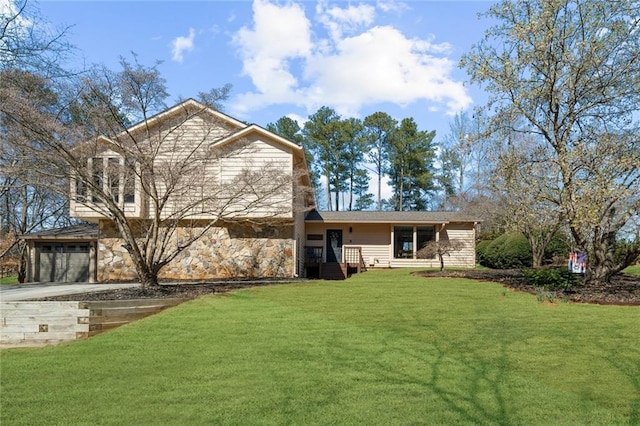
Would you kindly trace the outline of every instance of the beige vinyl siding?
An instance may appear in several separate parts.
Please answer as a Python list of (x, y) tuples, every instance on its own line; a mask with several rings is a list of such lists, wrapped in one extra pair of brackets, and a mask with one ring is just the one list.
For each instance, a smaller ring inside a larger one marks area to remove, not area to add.
[[(343, 241), (345, 245), (362, 247), (362, 255), (367, 266), (384, 267), (389, 267), (390, 243), (391, 245), (390, 224), (365, 224), (357, 223), (346, 226), (346, 233), (343, 234)], [(348, 232), (351, 227), (352, 233)]]
[(446, 226), (444, 230), (440, 232), (440, 239), (458, 240), (464, 242), (464, 248), (458, 252), (454, 252), (444, 258), (445, 266), (450, 264), (451, 265), (469, 267), (475, 267), (475, 228), (473, 224), (469, 223), (451, 223)]
[[(343, 246), (361, 247), (363, 258), (368, 267), (440, 267), (438, 258), (430, 259), (395, 259), (392, 255), (393, 248), (392, 233), (393, 224), (387, 223), (320, 223), (308, 222), (306, 226), (305, 234), (320, 234), (324, 237), (321, 241), (305, 239), (305, 246), (318, 247), (323, 247), (323, 260), (326, 260), (326, 229), (341, 229), (343, 233)], [(473, 223), (452, 223), (446, 225), (443, 232), (440, 225), (436, 225), (437, 238), (457, 239), (466, 242), (463, 250), (444, 257), (445, 267), (475, 267), (475, 228)], [(432, 226), (428, 224), (403, 224), (400, 226)]]
[[(224, 140), (238, 129), (222, 121), (211, 120), (211, 117), (192, 116), (185, 120), (179, 114), (167, 120), (171, 128), (154, 125), (146, 140), (140, 140), (137, 145), (141, 147), (152, 147), (157, 150), (154, 161), (155, 173), (153, 185), (160, 196), (172, 185), (172, 194), (163, 210), (163, 219), (175, 215), (184, 217), (182, 211), (187, 210), (189, 219), (202, 219), (231, 218), (240, 216), (258, 218), (293, 218), (293, 184), (289, 183), (294, 169), (294, 154), (291, 147), (271, 140), (258, 132), (250, 132), (236, 140)], [(136, 203), (124, 206), (126, 213), (133, 218), (148, 218), (155, 216), (155, 208), (150, 196), (143, 194), (141, 182), (136, 182)], [(93, 203), (89, 195), (86, 202), (71, 201), (71, 216), (95, 221), (107, 215), (98, 203)], [(263, 180), (247, 179), (243, 183), (239, 177), (246, 171)], [(283, 187), (276, 192), (268, 188), (276, 182), (281, 182)], [(99, 155), (105, 159), (117, 154), (105, 151)], [(75, 182), (69, 189), (75, 194)], [(175, 176), (180, 176), (176, 189)], [(178, 164), (184, 166), (179, 170), (175, 169)]]
[(323, 224), (315, 223), (306, 223), (306, 235), (313, 234), (320, 234), (324, 237), (321, 241), (305, 239), (305, 246), (314, 247), (323, 247), (323, 260), (326, 260), (326, 233), (327, 229), (338, 229), (342, 230), (343, 236), (343, 246), (358, 247), (362, 247), (362, 255), (365, 262), (368, 266), (371, 262), (377, 267), (389, 267), (390, 241), (390, 229), (389, 224), (342, 224), (338, 223), (334, 224), (328, 223)]
[[(450, 223), (445, 225), (444, 230), (439, 226), (436, 228), (440, 231), (437, 234), (439, 240), (448, 239), (452, 240), (456, 239), (464, 242), (464, 248), (459, 251), (443, 256), (444, 263), (445, 267), (475, 267), (475, 228), (473, 223)], [(392, 259), (391, 267), (419, 267), (440, 268), (439, 258), (435, 257), (434, 259)]]
[[(230, 197), (238, 201), (229, 207), (229, 212), (238, 212), (236, 216), (261, 217), (293, 217), (293, 189), (291, 184), (287, 184), (280, 192), (272, 192), (267, 186), (274, 183), (280, 173), (286, 173), (290, 177), (293, 171), (293, 155), (288, 149), (284, 150), (266, 141), (255, 138), (251, 138), (226, 145), (221, 150), (225, 155), (220, 161), (220, 174), (221, 184), (229, 186)], [(247, 183), (238, 177), (247, 172), (257, 174), (250, 178), (251, 187), (239, 192), (239, 188)], [(260, 194), (260, 189), (254, 186), (264, 184), (265, 192)], [(257, 191), (253, 195), (251, 191)]]
[[(219, 165), (218, 160), (210, 148), (213, 143), (227, 134), (228, 130), (219, 123), (211, 123), (198, 116), (192, 116), (186, 121), (169, 130), (164, 131), (152, 136), (160, 148), (153, 164), (157, 171), (155, 183), (158, 193), (162, 195), (171, 181), (163, 178), (163, 170), (168, 171), (178, 172), (180, 177), (177, 187), (172, 190), (172, 195), (163, 211), (163, 218), (167, 217), (186, 208), (190, 205), (196, 205), (189, 212), (189, 218), (211, 218), (209, 214), (203, 214), (203, 210), (207, 210), (202, 204), (203, 194), (220, 192), (219, 177)], [(155, 214), (155, 206), (148, 199), (149, 213), (150, 217)], [(184, 215), (178, 212), (179, 217)]]

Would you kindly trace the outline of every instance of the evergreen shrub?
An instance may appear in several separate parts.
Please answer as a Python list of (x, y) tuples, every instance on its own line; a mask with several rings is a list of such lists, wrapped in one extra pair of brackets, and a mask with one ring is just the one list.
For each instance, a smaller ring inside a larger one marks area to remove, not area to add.
[(579, 277), (575, 274), (570, 273), (567, 268), (545, 268), (543, 269), (525, 269), (523, 272), (529, 284), (546, 289), (552, 290), (567, 289), (580, 284), (581, 281)]
[(510, 232), (504, 234), (485, 245), (479, 242), (478, 258), (481, 265), (491, 268), (498, 269), (518, 269), (532, 267), (532, 253), (530, 245), (525, 237), (521, 233), (515, 232)]

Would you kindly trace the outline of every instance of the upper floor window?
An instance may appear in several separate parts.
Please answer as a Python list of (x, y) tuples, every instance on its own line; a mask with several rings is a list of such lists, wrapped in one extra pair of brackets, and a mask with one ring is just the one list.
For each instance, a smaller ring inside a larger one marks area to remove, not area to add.
[[(104, 180), (104, 163), (102, 158), (97, 157), (92, 159), (91, 165), (92, 171), (92, 176), (93, 184), (98, 188), (103, 188)], [(95, 191), (93, 191), (92, 198), (92, 202), (99, 202), (100, 200)]]
[(117, 204), (120, 199), (120, 175), (122, 172), (119, 158), (108, 158), (106, 174), (108, 181), (108, 188), (112, 198)]
[[(126, 203), (135, 203), (135, 180), (136, 175), (135, 170), (136, 164), (134, 160), (130, 158), (124, 159), (120, 157), (95, 157), (90, 159), (89, 165), (93, 184), (118, 203), (122, 200)], [(80, 180), (76, 180), (76, 200), (83, 201), (87, 198), (87, 185)], [(101, 202), (101, 198), (96, 191), (91, 191), (91, 202)]]
[(75, 190), (76, 200), (81, 202), (86, 201), (87, 192), (87, 188), (86, 183), (80, 180), (76, 180), (75, 183)]
[(131, 158), (125, 158), (124, 163), (123, 183), (124, 197), (124, 203), (135, 203), (135, 178), (136, 174), (135, 172), (136, 168), (135, 161)]

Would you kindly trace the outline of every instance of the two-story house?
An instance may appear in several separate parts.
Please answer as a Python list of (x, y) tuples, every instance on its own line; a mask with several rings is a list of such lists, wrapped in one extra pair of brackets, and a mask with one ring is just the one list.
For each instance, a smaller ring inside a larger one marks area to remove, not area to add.
[(160, 279), (201, 280), (231, 277), (288, 277), (323, 276), (323, 265), (334, 264), (368, 267), (438, 266), (438, 259), (418, 259), (417, 250), (428, 241), (450, 239), (463, 241), (462, 248), (447, 257), (447, 266), (475, 266), (475, 226), (479, 220), (450, 212), (316, 212), (303, 148), (256, 125), (248, 125), (192, 100), (187, 100), (129, 129), (112, 139), (102, 137), (77, 149), (86, 151), (80, 173), (87, 173), (84, 179), (71, 179), (70, 215), (89, 223), (69, 229), (45, 231), (24, 236), (29, 244), (28, 280), (33, 281), (104, 282), (136, 279), (135, 268), (114, 217), (114, 206), (139, 233), (136, 238), (144, 239), (151, 232), (167, 232), (156, 244), (165, 244), (168, 252), (188, 242), (160, 271)]

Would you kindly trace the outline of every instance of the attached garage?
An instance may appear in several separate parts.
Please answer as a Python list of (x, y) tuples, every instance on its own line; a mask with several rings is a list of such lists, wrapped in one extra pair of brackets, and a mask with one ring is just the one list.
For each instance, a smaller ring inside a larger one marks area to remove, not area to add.
[(89, 282), (90, 256), (90, 243), (36, 243), (35, 248), (39, 255), (39, 281), (48, 282)]
[(95, 251), (97, 239), (97, 226), (90, 224), (84, 224), (75, 226), (38, 232), (22, 236), (28, 242), (29, 257), (28, 274), (27, 280), (39, 282), (96, 282), (96, 260)]

